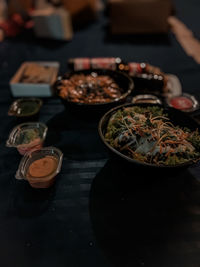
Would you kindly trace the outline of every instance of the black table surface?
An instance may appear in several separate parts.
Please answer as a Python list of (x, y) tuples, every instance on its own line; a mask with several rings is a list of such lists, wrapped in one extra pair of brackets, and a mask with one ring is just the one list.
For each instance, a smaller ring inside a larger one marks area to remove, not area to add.
[[(59, 99), (55, 98), (43, 99), (44, 103), (39, 116), (39, 120), (47, 124), (49, 128), (45, 146), (53, 145), (61, 149), (64, 154), (62, 169), (54, 186), (48, 189), (37, 190), (30, 187), (26, 181), (17, 181), (15, 176), (21, 157), (16, 150), (5, 146), (9, 132), (18, 122), (14, 119), (7, 116), (8, 107), (13, 101), (9, 87), (9, 80), (23, 61), (39, 60), (56, 61), (60, 63), (60, 75), (67, 71), (67, 59), (71, 57), (118, 56), (127, 61), (147, 62), (160, 67), (163, 71), (177, 75), (182, 83), (183, 91), (200, 97), (200, 66), (187, 56), (177, 42), (174, 36), (170, 33), (166, 36), (139, 36), (112, 38), (107, 34), (107, 18), (101, 13), (96, 22), (76, 32), (72, 41), (67, 43), (31, 39), (30, 37), (7, 40), (0, 44), (0, 171), (0, 267), (86, 267), (93, 266), (100, 267), (121, 266), (200, 267), (200, 169), (199, 165), (183, 170), (162, 172), (164, 171), (139, 169), (116, 160), (110, 159), (99, 137), (97, 129), (98, 121), (88, 121), (73, 115), (63, 107)], [(199, 18), (200, 3), (195, 0), (175, 0), (177, 16), (181, 19), (190, 27), (197, 37), (200, 37)]]

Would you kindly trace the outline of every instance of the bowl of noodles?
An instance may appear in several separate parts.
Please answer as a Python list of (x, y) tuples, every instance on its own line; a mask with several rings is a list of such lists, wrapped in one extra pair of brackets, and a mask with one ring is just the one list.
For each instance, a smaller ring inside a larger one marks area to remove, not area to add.
[(173, 108), (167, 108), (161, 105), (155, 104), (149, 104), (125, 104), (109, 110), (101, 119), (99, 123), (99, 134), (103, 142), (114, 155), (132, 163), (145, 166), (170, 168), (186, 166), (197, 163), (200, 159), (200, 140), (199, 125), (186, 114)]
[(58, 77), (57, 81), (54, 86), (56, 94), (59, 97), (66, 108), (70, 108), (71, 110), (80, 112), (85, 111), (106, 111), (113, 107), (114, 107), (125, 102), (127, 98), (131, 93), (134, 88), (133, 80), (126, 74), (118, 71), (102, 69), (98, 69), (92, 70), (85, 70), (69, 72), (62, 76)]

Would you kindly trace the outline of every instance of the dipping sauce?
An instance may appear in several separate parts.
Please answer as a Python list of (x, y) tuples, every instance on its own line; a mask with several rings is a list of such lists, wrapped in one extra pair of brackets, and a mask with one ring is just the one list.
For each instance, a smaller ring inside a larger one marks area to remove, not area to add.
[(36, 150), (40, 149), (43, 145), (47, 132), (48, 129), (46, 125), (40, 122), (26, 122), (28, 123), (23, 123), (18, 125), (12, 130), (6, 143), (7, 147), (13, 147), (17, 148), (17, 149), (21, 155), (23, 155), (27, 152), (31, 151), (32, 150)]
[(17, 147), (18, 150), (20, 154), (24, 155), (27, 152), (33, 149), (40, 149), (42, 145), (39, 129), (35, 128), (36, 129), (26, 129), (20, 132), (16, 139), (16, 142), (20, 144)]
[(13, 102), (9, 109), (8, 114), (9, 116), (24, 117), (29, 117), (34, 115), (38, 113), (42, 104), (42, 100), (41, 100), (37, 98), (22, 98)]
[(38, 150), (42, 148), (43, 144), (44, 143), (39, 143), (39, 144), (37, 143), (41, 141), (39, 140), (35, 140), (35, 143), (33, 140), (33, 142), (28, 145), (30, 146), (19, 145), (17, 148), (20, 154), (23, 155), (30, 151), (34, 150)]
[(23, 145), (29, 144), (35, 140), (38, 141), (39, 138), (40, 140), (40, 133), (38, 128), (34, 128), (32, 129), (25, 129), (20, 132), (19, 133), (16, 139), (16, 141), (18, 144)]
[(168, 105), (172, 107), (186, 112), (190, 112), (196, 110), (199, 106), (198, 102), (194, 96), (187, 94), (182, 94), (184, 95), (176, 96), (167, 100), (168, 104)]
[(191, 109), (193, 105), (193, 102), (189, 99), (185, 97), (175, 97), (177, 98), (173, 98), (170, 102), (173, 107), (177, 109)]
[(48, 176), (55, 172), (56, 168), (57, 170), (58, 161), (55, 157), (51, 156), (44, 156), (46, 157), (36, 160), (29, 166), (27, 176), (30, 177), (40, 178)]
[(123, 91), (114, 80), (110, 76), (106, 75), (99, 75), (94, 72), (89, 75), (81, 74), (76, 74), (72, 75), (69, 79), (65, 79), (61, 81), (61, 85), (59, 87), (59, 95), (64, 99), (74, 102), (84, 103), (89, 104), (102, 103), (106, 103), (112, 101), (121, 97)]
[(60, 150), (54, 147), (44, 147), (46, 148), (42, 148), (39, 150), (34, 150), (26, 154), (22, 158), (15, 176), (17, 180), (21, 180), (23, 179), (29, 182), (30, 186), (34, 188), (47, 188), (51, 186), (52, 186), (55, 181), (57, 176), (61, 169), (63, 154)]

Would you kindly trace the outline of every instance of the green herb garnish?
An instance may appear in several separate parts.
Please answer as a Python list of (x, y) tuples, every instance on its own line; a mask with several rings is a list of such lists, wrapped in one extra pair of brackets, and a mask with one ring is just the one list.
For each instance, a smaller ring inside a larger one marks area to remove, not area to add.
[(157, 106), (151, 107), (145, 107), (136, 106), (132, 107), (127, 107), (119, 110), (114, 114), (110, 118), (105, 136), (106, 141), (117, 150), (133, 159), (152, 164), (163, 165), (175, 165), (184, 163), (190, 161), (197, 161), (200, 157), (200, 136), (198, 130), (192, 132), (188, 129), (175, 126), (171, 123), (167, 114), (165, 114), (163, 109)]
[(32, 141), (40, 137), (40, 134), (38, 129), (25, 129), (27, 130), (22, 130), (24, 131), (20, 132), (16, 139), (16, 142), (19, 144), (28, 144)]

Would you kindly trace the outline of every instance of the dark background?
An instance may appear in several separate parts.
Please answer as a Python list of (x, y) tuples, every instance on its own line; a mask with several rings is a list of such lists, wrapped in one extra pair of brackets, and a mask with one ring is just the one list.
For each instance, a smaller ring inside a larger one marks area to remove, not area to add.
[[(166, 172), (139, 169), (109, 159), (98, 135), (97, 128), (98, 121), (92, 122), (73, 117), (70, 112), (65, 110), (59, 99), (53, 98), (45, 99), (41, 111), (39, 120), (47, 124), (49, 129), (45, 145), (53, 145), (60, 148), (64, 154), (62, 170), (54, 186), (47, 190), (34, 190), (24, 181), (15, 181), (15, 173), (18, 167), (21, 157), (16, 150), (5, 146), (6, 140), (10, 131), (17, 123), (14, 119), (7, 116), (8, 107), (12, 103), (13, 99), (10, 94), (9, 81), (23, 61), (58, 61), (60, 65), (60, 74), (67, 72), (67, 60), (71, 57), (120, 57), (126, 61), (148, 62), (159, 67), (165, 72), (177, 75), (181, 82), (184, 91), (196, 95), (199, 99), (200, 71), (200, 66), (191, 58), (187, 56), (171, 33), (165, 36), (135, 36), (113, 37), (109, 36), (108, 19), (102, 11), (97, 21), (75, 32), (73, 40), (67, 43), (44, 40), (36, 40), (31, 33), (12, 39), (8, 39), (0, 44), (0, 202), (0, 267), (52, 267), (119, 266), (200, 267), (200, 202), (199, 165), (185, 170)], [(194, 33), (197, 38), (200, 36), (199, 19), (200, 4), (198, 0), (175, 0), (176, 16), (181, 19)]]

